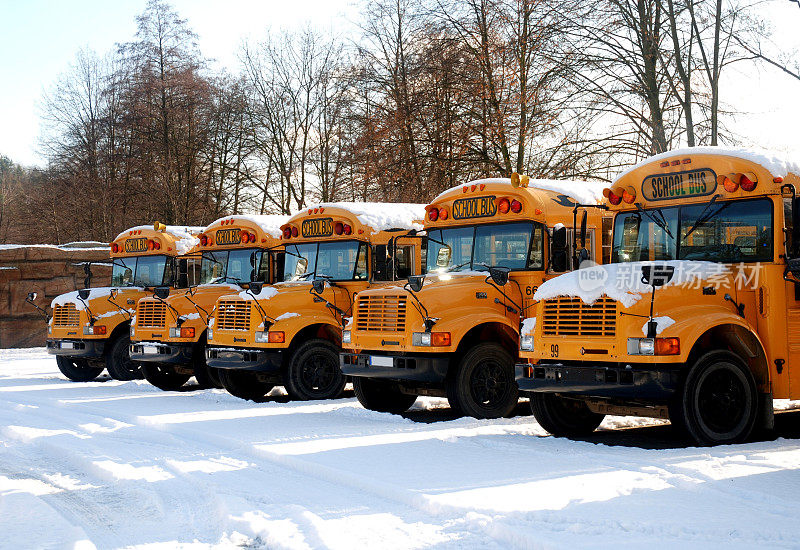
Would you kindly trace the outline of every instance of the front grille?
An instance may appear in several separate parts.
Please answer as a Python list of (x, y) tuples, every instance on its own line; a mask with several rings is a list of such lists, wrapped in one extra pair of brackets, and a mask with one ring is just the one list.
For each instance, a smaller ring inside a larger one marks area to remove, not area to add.
[(166, 320), (166, 304), (160, 301), (152, 300), (143, 300), (139, 302), (137, 310), (136, 325), (141, 328), (164, 328)]
[(68, 303), (64, 305), (58, 305), (54, 308), (53, 315), (53, 326), (60, 327), (77, 327), (79, 324), (79, 313), (74, 303)]
[(242, 331), (249, 330), (250, 324), (251, 306), (249, 301), (237, 300), (223, 300), (218, 303), (216, 318), (216, 326), (218, 330), (238, 330)]
[(589, 336), (612, 337), (616, 335), (617, 312), (617, 302), (607, 297), (601, 298), (591, 305), (587, 305), (580, 298), (561, 297), (544, 301), (543, 326), (543, 336), (571, 336), (584, 337)]
[(401, 332), (405, 331), (407, 301), (407, 297), (398, 295), (370, 295), (357, 297), (357, 303), (355, 324), (358, 331), (379, 332)]

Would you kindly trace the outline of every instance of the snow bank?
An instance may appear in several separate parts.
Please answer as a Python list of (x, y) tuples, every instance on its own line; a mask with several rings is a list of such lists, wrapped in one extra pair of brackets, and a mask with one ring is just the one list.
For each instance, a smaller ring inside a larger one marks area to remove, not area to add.
[[(656, 334), (660, 334), (667, 328), (675, 323), (673, 319), (667, 316), (663, 316), (659, 317), (654, 317), (653, 320), (657, 323)], [(649, 320), (643, 324), (642, 329), (643, 336), (647, 336), (648, 332), (648, 326)]]
[[(528, 188), (534, 188), (563, 194), (582, 204), (595, 204), (600, 202), (603, 198), (602, 191), (607, 185), (606, 183), (585, 181), (569, 180), (531, 179), (529, 181)], [(459, 190), (465, 186), (485, 184), (506, 184), (511, 186), (511, 182), (510, 178), (488, 178), (468, 182), (449, 189), (440, 194), (430, 202), (433, 203), (440, 199), (442, 196), (455, 190)]]
[[(75, 242), (62, 245), (42, 244), (0, 244), (0, 250), (6, 250), (22, 248), (48, 248), (69, 251), (88, 251), (101, 250), (108, 251), (110, 247), (106, 244), (104, 244), (93, 241), (85, 243), (79, 243)], [(86, 246), (79, 246), (83, 244)]]
[(331, 203), (321, 203), (307, 208), (324, 208), (333, 207), (345, 209), (353, 213), (361, 223), (378, 231), (399, 228), (415, 229), (421, 230), (423, 226), (420, 222), (425, 219), (425, 204), (399, 203), (348, 202), (335, 202)]
[(534, 295), (534, 299), (538, 301), (563, 296), (578, 297), (587, 304), (591, 305), (604, 295), (622, 303), (625, 308), (630, 307), (639, 301), (643, 295), (652, 292), (652, 287), (641, 282), (641, 268), (645, 265), (672, 265), (676, 270), (673, 278), (666, 286), (695, 283), (708, 280), (719, 282), (719, 278), (723, 278), (731, 272), (725, 265), (709, 262), (673, 260), (657, 262), (638, 262), (596, 265), (561, 275), (542, 284)]
[(794, 173), (800, 175), (800, 163), (781, 158), (777, 153), (755, 148), (735, 148), (716, 146), (705, 146), (701, 147), (692, 147), (677, 149), (647, 158), (619, 174), (614, 181), (614, 184), (634, 170), (657, 161), (674, 157), (702, 154), (732, 156), (761, 165), (774, 176), (784, 177), (789, 173)]
[[(238, 214), (233, 216), (227, 216), (219, 219), (239, 219), (252, 222), (259, 226), (264, 232), (273, 237), (277, 238), (281, 236), (281, 226), (287, 222), (290, 216), (284, 215), (248, 215)], [(218, 220), (213, 223), (216, 223), (220, 220)]]

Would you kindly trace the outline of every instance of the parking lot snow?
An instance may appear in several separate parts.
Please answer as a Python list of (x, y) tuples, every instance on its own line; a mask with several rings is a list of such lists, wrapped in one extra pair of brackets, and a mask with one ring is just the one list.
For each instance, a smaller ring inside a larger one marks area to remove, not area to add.
[(778, 440), (712, 448), (691, 448), (663, 422), (610, 416), (596, 434), (581, 441), (549, 438), (521, 404), (514, 418), (481, 421), (453, 416), (443, 400), (422, 397), (405, 417), (365, 411), (352, 396), (333, 401), (291, 402), (278, 389), (263, 403), (243, 402), (219, 390), (160, 391), (142, 381), (122, 382), (106, 379), (84, 384), (66, 381), (44, 350), (0, 350), (0, 529), (5, 547), (66, 548), (178, 547), (191, 548), (513, 548), (612, 547), (709, 548), (796, 547), (800, 529), (793, 516), (800, 501), (800, 412), (779, 414)]

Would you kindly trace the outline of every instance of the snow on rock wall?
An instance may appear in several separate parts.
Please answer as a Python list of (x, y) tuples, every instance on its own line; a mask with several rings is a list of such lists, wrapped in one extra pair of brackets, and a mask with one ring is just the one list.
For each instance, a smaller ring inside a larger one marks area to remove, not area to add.
[[(109, 263), (109, 252), (107, 246), (101, 248), (94, 244), (86, 247), (20, 246), (0, 245), (0, 348), (44, 346), (46, 336), (46, 325), (39, 313), (24, 301), (30, 291), (38, 293), (36, 304), (48, 311), (51, 301), (57, 296), (83, 287), (84, 272), (82, 264), (87, 261)], [(91, 286), (103, 286), (109, 282), (111, 269), (110, 265), (92, 265), (93, 278)]]

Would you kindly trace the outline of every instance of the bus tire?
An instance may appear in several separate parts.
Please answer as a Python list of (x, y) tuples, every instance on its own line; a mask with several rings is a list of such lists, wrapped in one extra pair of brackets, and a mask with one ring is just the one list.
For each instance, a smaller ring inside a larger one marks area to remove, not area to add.
[(400, 414), (407, 411), (414, 403), (418, 399), (416, 395), (405, 394), (400, 391), (396, 383), (382, 380), (378, 380), (361, 377), (354, 377), (353, 382), (354, 392), (358, 400), (363, 407), (372, 411), (396, 414)]
[(714, 351), (704, 355), (690, 367), (682, 386), (670, 408), (670, 421), (684, 431), (696, 444), (704, 446), (745, 442), (754, 430), (758, 414), (758, 397), (754, 378), (744, 362), (736, 355), (728, 351)]
[(187, 382), (191, 375), (180, 374), (170, 365), (149, 362), (142, 365), (144, 377), (150, 384), (164, 391), (174, 391), (179, 389)]
[(144, 376), (140, 365), (131, 360), (129, 353), (130, 339), (128, 335), (122, 335), (110, 343), (105, 358), (105, 363), (106, 369), (111, 377), (117, 380), (126, 381), (140, 379)]
[(461, 360), (455, 373), (446, 380), (446, 392), (451, 408), (474, 418), (489, 419), (505, 417), (517, 406), (519, 394), (514, 374), (514, 359), (504, 348), (496, 344), (484, 343), (475, 346), (468, 351)]
[(285, 375), (285, 387), (290, 397), (297, 400), (309, 400), (332, 399), (340, 396), (347, 380), (339, 368), (339, 348), (328, 340), (316, 338), (307, 341), (298, 347), (291, 357)]
[(552, 435), (558, 437), (582, 437), (591, 434), (600, 424), (606, 415), (592, 412), (583, 400), (566, 398), (550, 393), (533, 393), (530, 397), (530, 405), (532, 413), (540, 426)]
[(262, 399), (270, 392), (275, 385), (259, 380), (256, 372), (252, 371), (233, 369), (216, 369), (223, 388), (232, 395), (241, 399), (255, 401)]
[(105, 367), (96, 367), (90, 366), (87, 360), (82, 358), (77, 358), (65, 356), (56, 356), (57, 365), (61, 373), (71, 381), (82, 382), (86, 382), (96, 379), (103, 371)]
[(223, 388), (216, 369), (207, 366), (204, 356), (203, 350), (200, 350), (200, 354), (195, 353), (193, 360), (194, 377), (202, 389)]

